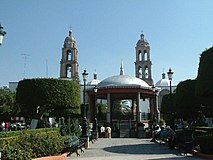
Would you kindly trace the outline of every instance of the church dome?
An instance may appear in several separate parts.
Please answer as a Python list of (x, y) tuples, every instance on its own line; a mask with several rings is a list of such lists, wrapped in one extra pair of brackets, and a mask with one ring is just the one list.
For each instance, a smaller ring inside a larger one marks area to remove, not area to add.
[(94, 75), (94, 79), (86, 84), (89, 85), (94, 85), (94, 86), (98, 85), (101, 81), (97, 79), (97, 72), (95, 72)]
[(69, 35), (65, 38), (65, 42), (69, 42), (68, 41), (72, 42), (76, 42), (75, 38), (72, 36), (72, 31), (69, 31)]
[(148, 41), (144, 38), (144, 34), (142, 33), (140, 38), (137, 43), (137, 45), (143, 45), (141, 44), (145, 45), (149, 45)]
[(138, 78), (129, 76), (130, 75), (115, 75), (117, 76), (112, 76), (107, 78), (100, 82), (97, 86), (98, 88), (113, 87), (124, 87), (129, 86), (131, 87), (138, 86), (146, 88), (150, 88), (150, 86), (144, 81)]
[[(167, 79), (166, 80), (165, 73), (162, 74), (162, 79), (157, 82), (155, 86), (160, 87), (166, 87), (170, 86), (170, 81), (171, 80)], [(171, 85), (173, 86), (173, 82)]]

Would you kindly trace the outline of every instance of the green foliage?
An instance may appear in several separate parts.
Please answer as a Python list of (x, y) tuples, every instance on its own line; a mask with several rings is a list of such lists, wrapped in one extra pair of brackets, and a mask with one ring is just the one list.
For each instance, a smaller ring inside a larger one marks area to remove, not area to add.
[(37, 107), (40, 106), (40, 116), (46, 111), (57, 108), (64, 109), (75, 109), (79, 107), (80, 105), (80, 88), (79, 84), (74, 81), (63, 80), (57, 79), (49, 79), (43, 78), (45, 79), (26, 79), (19, 82), (17, 89), (16, 101), (20, 106), (23, 112), (28, 114), (31, 113), (31, 117), (36, 114), (37, 110)]
[(112, 109), (112, 116), (118, 116), (118, 117), (122, 116), (122, 108), (121, 101), (119, 100), (115, 100), (117, 101), (114, 101)]
[(66, 119), (62, 118), (62, 125), (60, 129), (61, 135), (66, 136), (75, 136), (73, 135), (80, 137), (81, 133), (80, 126), (79, 128), (79, 123), (77, 119), (70, 119), (70, 116), (67, 120), (67, 123), (65, 123), (65, 120)]
[(21, 130), (15, 131), (5, 132), (7, 131), (3, 132), (0, 132), (0, 138), (12, 137), (19, 136), (23, 134), (23, 132), (26, 133), (34, 133), (34, 132), (38, 133), (45, 132), (54, 131), (58, 131), (61, 129), (57, 128), (41, 128), (43, 129), (29, 130)]
[(26, 160), (34, 158), (39, 157), (54, 155), (60, 154), (60, 153), (63, 149), (65, 147), (64, 143), (64, 139), (65, 138), (60, 135), (59, 129), (39, 129), (34, 130), (30, 130), (16, 131), (20, 134), (16, 134), (16, 136), (1, 138), (0, 137), (0, 141), (2, 149), (2, 160), (13, 159)]
[(165, 94), (162, 99), (161, 109), (161, 113), (166, 114), (173, 112), (177, 111), (176, 110), (175, 102), (176, 94), (177, 93), (174, 93), (170, 94)]
[(213, 154), (213, 134), (210, 134), (206, 135), (200, 136), (196, 138), (196, 143), (199, 147), (201, 152), (207, 154)]
[(16, 111), (15, 108), (14, 103), (15, 105), (15, 93), (7, 90), (4, 90), (0, 89), (0, 121), (7, 120), (10, 114), (12, 114)]
[(99, 103), (96, 105), (97, 111), (97, 116), (98, 120), (105, 120), (106, 118), (106, 112), (107, 106), (108, 105)]
[(213, 51), (213, 47), (205, 51), (201, 54), (199, 66), (198, 71), (197, 81), (196, 88), (195, 92), (198, 97), (200, 97), (200, 103), (206, 106), (210, 106), (213, 107), (213, 87)]
[(187, 118), (191, 118), (195, 119), (197, 117), (197, 113), (199, 109), (198, 105), (199, 107), (198, 99), (195, 94), (196, 80), (185, 80), (187, 81), (180, 82), (177, 87), (176, 92), (176, 112), (177, 112), (179, 117), (182, 118), (186, 119)]

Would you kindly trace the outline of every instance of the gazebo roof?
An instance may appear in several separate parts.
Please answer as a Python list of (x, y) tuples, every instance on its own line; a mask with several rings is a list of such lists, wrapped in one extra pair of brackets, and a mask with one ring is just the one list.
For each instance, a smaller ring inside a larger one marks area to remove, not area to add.
[(142, 88), (151, 89), (151, 87), (144, 81), (138, 78), (129, 76), (130, 75), (115, 75), (117, 76), (112, 76), (107, 78), (100, 82), (97, 86), (99, 89), (102, 88), (121, 88), (125, 87), (129, 88), (133, 88), (137, 87)]

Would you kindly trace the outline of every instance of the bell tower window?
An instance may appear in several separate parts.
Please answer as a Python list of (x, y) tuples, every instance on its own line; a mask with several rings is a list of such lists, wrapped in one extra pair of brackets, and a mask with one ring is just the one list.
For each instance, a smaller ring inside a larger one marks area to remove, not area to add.
[(139, 77), (138, 78), (142, 79), (143, 71), (142, 72), (142, 67), (139, 67), (138, 69)]
[(142, 61), (142, 53), (140, 49), (138, 52), (138, 60), (141, 61)]
[(72, 72), (72, 67), (71, 66), (67, 66), (66, 72), (66, 76), (67, 78), (71, 78)]
[(149, 73), (147, 65), (145, 68), (145, 79), (148, 79), (149, 77)]
[(72, 54), (71, 50), (68, 50), (67, 53), (67, 60), (70, 61), (72, 60)]
[(144, 61), (148, 61), (148, 54), (146, 50), (144, 50)]

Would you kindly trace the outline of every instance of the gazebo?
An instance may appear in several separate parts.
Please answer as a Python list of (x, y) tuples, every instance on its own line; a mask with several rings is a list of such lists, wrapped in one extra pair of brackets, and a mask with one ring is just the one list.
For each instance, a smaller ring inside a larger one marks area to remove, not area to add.
[[(106, 123), (112, 124), (112, 107), (116, 99), (117, 100), (132, 100), (131, 110), (132, 114), (132, 115), (136, 114), (136, 123), (138, 123), (141, 121), (140, 116), (140, 111), (139, 109), (141, 104), (140, 101), (142, 100), (149, 99), (149, 103), (151, 119), (154, 119), (157, 113), (156, 112), (156, 90), (151, 86), (150, 86), (144, 81), (138, 78), (129, 76), (130, 75), (124, 75), (122, 71), (119, 75), (112, 76), (107, 78), (102, 81), (96, 86), (98, 91), (94, 93), (94, 88), (91, 88), (87, 90), (86, 91), (88, 95), (89, 106), (90, 114), (90, 118), (89, 116), (90, 122), (94, 123), (96, 98), (99, 99), (103, 99), (107, 100), (107, 106)], [(136, 110), (136, 112), (133, 111)]]

